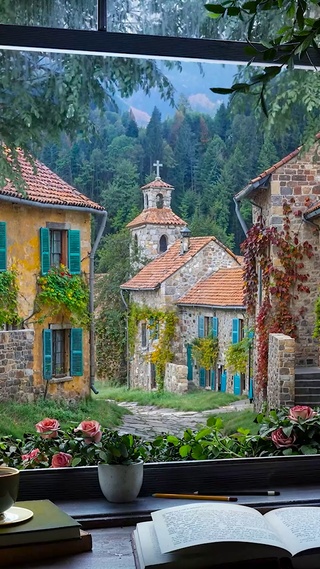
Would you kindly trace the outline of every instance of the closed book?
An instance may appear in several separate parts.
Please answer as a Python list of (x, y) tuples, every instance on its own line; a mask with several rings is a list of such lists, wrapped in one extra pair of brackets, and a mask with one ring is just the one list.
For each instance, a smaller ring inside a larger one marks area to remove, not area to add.
[(36, 543), (60, 541), (61, 540), (80, 539), (80, 524), (49, 500), (33, 500), (31, 501), (16, 502), (15, 507), (25, 508), (33, 512), (33, 517), (25, 522), (9, 525), (0, 526), (0, 557), (2, 547)]
[(91, 551), (92, 547), (92, 538), (90, 533), (80, 530), (80, 537), (77, 539), (66, 540), (43, 543), (38, 543), (36, 548), (34, 544), (27, 544), (16, 546), (6, 547), (0, 548), (0, 567), (23, 566), (25, 563), (29, 564), (38, 560), (53, 559), (81, 553)]

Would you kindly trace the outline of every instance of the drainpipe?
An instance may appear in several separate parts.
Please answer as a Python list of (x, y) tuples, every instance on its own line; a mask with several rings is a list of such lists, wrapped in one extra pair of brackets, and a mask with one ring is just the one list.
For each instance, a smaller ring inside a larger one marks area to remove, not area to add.
[(247, 235), (248, 229), (246, 224), (244, 220), (240, 211), (239, 204), (239, 202), (234, 196), (233, 201), (234, 199), (235, 208), (235, 212), (237, 216), (238, 220), (245, 235)]
[(120, 295), (126, 311), (126, 331), (125, 329), (126, 335), (126, 357), (127, 377), (127, 388), (130, 389), (130, 360), (129, 345), (129, 341), (128, 320), (128, 312), (129, 310), (127, 302), (126, 303), (124, 296), (123, 291), (124, 290), (120, 289)]
[(102, 237), (105, 227), (107, 219), (107, 211), (97, 211), (96, 213), (100, 214), (104, 217), (102, 217), (98, 233), (89, 256), (89, 304), (90, 326), (89, 344), (90, 348), (90, 388), (95, 394), (99, 394), (94, 385), (95, 379), (95, 333), (94, 310), (94, 260), (96, 251)]
[(94, 257), (105, 227), (107, 219), (107, 211), (88, 207), (74, 206), (36, 202), (28, 199), (1, 195), (0, 202), (5, 201), (16, 204), (37, 207), (43, 209), (59, 209), (89, 213), (92, 215), (103, 215), (95, 242), (89, 256), (90, 261), (89, 268), (89, 303), (90, 325), (90, 388), (94, 393), (98, 393), (94, 386), (95, 369), (94, 322), (93, 314), (94, 312)]

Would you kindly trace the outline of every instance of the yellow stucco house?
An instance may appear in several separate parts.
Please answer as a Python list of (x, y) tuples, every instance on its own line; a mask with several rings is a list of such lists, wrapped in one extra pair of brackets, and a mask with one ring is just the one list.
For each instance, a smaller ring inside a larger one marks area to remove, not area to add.
[[(95, 203), (65, 182), (38, 160), (33, 166), (20, 151), (19, 162), (25, 188), (16, 187), (11, 182), (0, 189), (0, 400), (32, 401), (41, 396), (64, 399), (74, 401), (89, 395), (90, 387), (94, 390), (94, 336), (93, 321), (90, 317), (93, 311), (94, 255), (104, 228), (107, 214), (103, 207)], [(91, 247), (91, 215), (98, 217), (97, 239)]]

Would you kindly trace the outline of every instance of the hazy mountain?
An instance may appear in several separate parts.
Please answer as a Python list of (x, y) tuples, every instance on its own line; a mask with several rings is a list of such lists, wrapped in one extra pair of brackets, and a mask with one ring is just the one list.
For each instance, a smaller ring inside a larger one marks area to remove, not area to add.
[[(200, 64), (193, 62), (181, 62), (181, 71), (176, 67), (170, 70), (162, 66), (163, 71), (172, 83), (175, 89), (175, 104), (178, 104), (181, 95), (187, 98), (190, 104), (191, 108), (197, 111), (214, 115), (221, 102), (227, 98), (215, 94), (210, 91), (210, 87), (227, 87), (231, 86), (234, 76), (237, 71), (237, 67), (233, 65), (226, 65), (211, 63)], [(155, 88), (147, 95), (139, 90), (130, 97), (121, 101), (127, 109), (132, 108), (137, 122), (140, 126), (146, 126), (155, 106), (160, 110), (163, 119), (174, 114), (175, 110), (167, 101), (163, 101)]]

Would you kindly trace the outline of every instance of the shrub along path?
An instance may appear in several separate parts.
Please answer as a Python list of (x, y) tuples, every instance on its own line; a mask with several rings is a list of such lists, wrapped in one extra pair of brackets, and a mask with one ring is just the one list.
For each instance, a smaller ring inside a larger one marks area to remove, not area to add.
[(177, 436), (181, 436), (186, 428), (197, 429), (201, 426), (206, 425), (207, 418), (212, 415), (223, 413), (253, 409), (248, 399), (243, 399), (235, 402), (227, 406), (221, 407), (217, 409), (200, 412), (184, 411), (177, 411), (173, 409), (165, 408), (160, 408), (153, 406), (143, 406), (130, 402), (117, 402), (118, 405), (127, 408), (131, 413), (123, 416), (123, 421), (121, 426), (117, 428), (118, 432), (122, 434), (126, 433), (135, 434), (147, 439), (153, 438), (159, 434), (164, 433), (169, 433)]

